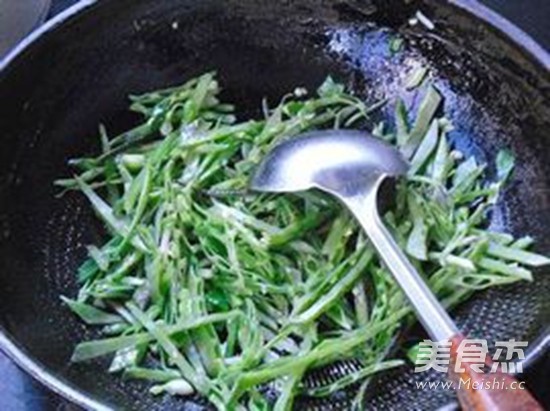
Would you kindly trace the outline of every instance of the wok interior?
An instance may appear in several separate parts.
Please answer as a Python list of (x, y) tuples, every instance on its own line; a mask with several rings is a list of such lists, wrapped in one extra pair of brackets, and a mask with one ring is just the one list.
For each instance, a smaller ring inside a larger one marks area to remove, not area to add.
[[(0, 132), (2, 147), (0, 154), (0, 325), (29, 355), (53, 373), (105, 403), (130, 409), (201, 409), (205, 401), (150, 397), (142, 383), (126, 382), (105, 372), (109, 359), (76, 365), (68, 363), (75, 343), (95, 336), (94, 331), (81, 324), (61, 303), (59, 294), (72, 296), (76, 293), (75, 271), (86, 255), (85, 244), (101, 243), (102, 231), (82, 196), (70, 194), (57, 199), (52, 180), (70, 174), (66, 159), (98, 151), (97, 124), (104, 123), (112, 136), (136, 123), (137, 118), (127, 112), (126, 95), (176, 84), (208, 70), (217, 69), (227, 98), (243, 108), (242, 116), (258, 115), (263, 96), (274, 106), (283, 95), (300, 85), (314, 90), (329, 73), (368, 99), (388, 98), (390, 103), (381, 116), (391, 118), (395, 96), (401, 95), (415, 107), (420, 97), (404, 90), (405, 77), (417, 64), (429, 65), (438, 88), (445, 94), (445, 109), (458, 128), (450, 135), (459, 149), (491, 164), (498, 147), (510, 147), (517, 157), (516, 175), (492, 217), (494, 227), (537, 238), (538, 250), (550, 252), (550, 221), (547, 217), (550, 206), (550, 146), (546, 133), (549, 129), (549, 75), (496, 32), (464, 13), (432, 1), (421, 2), (340, 0), (336, 1), (184, 0), (110, 0), (94, 6), (26, 50), (0, 77)], [(490, 339), (534, 339), (549, 321), (548, 297), (550, 278), (542, 272), (534, 281), (482, 292), (458, 310), (458, 318), (466, 333)], [(405, 366), (373, 381), (368, 396), (373, 408), (433, 409), (453, 399), (448, 392), (416, 390), (414, 379), (439, 379), (442, 375), (415, 374)], [(310, 409), (345, 409), (356, 387), (325, 400), (299, 399), (300, 404)], [(437, 23), (435, 32), (407, 25), (407, 21), (419, 7)], [(313, 375), (308, 381), (312, 385), (354, 368), (352, 362)], [(389, 51), (389, 41), (397, 30), (406, 38), (406, 50), (393, 56)]]

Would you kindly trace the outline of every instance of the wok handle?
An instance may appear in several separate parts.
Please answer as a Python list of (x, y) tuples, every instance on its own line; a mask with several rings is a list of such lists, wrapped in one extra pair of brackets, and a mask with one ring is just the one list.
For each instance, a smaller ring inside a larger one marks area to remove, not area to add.
[[(462, 369), (457, 372), (455, 367), (458, 357), (458, 347), (465, 338), (462, 334), (458, 334), (451, 339), (451, 365), (449, 369), (449, 379), (453, 381), (457, 389), (456, 392), (463, 411), (512, 411), (521, 410), (528, 411), (543, 410), (539, 403), (526, 389), (523, 382), (518, 381), (513, 375), (503, 372), (498, 368), (496, 372), (484, 373), (478, 372), (472, 368), (472, 364), (464, 361), (459, 362)], [(490, 368), (494, 364), (488, 355), (485, 361), (486, 367)]]

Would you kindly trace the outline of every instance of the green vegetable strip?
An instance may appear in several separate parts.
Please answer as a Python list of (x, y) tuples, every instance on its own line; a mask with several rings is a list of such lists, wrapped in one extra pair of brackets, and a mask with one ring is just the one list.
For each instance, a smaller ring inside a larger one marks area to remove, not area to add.
[(533, 266), (539, 266), (546, 265), (550, 263), (550, 259), (544, 256), (530, 252), (521, 250), (516, 248), (508, 247), (497, 244), (491, 244), (487, 250), (490, 255), (494, 257), (501, 258), (505, 260), (514, 261), (523, 264)]
[(88, 324), (93, 325), (109, 324), (118, 323), (122, 321), (121, 317), (103, 311), (87, 304), (72, 300), (62, 296), (61, 298), (70, 308), (73, 312), (79, 316), (82, 320)]
[[(115, 233), (127, 237), (131, 233), (127, 223), (116, 217), (111, 207), (100, 198), (90, 187), (90, 186), (78, 177), (74, 177), (81, 190), (88, 198), (96, 211)], [(141, 251), (147, 251), (143, 243), (138, 239), (133, 239), (132, 244)]]
[(184, 377), (198, 390), (204, 394), (208, 394), (210, 391), (210, 385), (202, 376), (198, 375), (196, 371), (183, 356), (170, 339), (163, 326), (154, 323), (149, 317), (133, 304), (128, 304), (128, 308), (135, 317), (159, 343), (159, 344), (168, 355), (170, 359), (179, 369)]
[(406, 143), (402, 147), (402, 151), (406, 158), (410, 158), (423, 140), (431, 124), (435, 114), (442, 102), (442, 98), (438, 91), (432, 86), (430, 86), (419, 108), (418, 115)]
[(124, 378), (133, 379), (141, 379), (150, 381), (155, 382), (167, 382), (181, 377), (177, 371), (165, 369), (153, 369), (137, 367), (130, 367), (125, 370), (124, 374)]
[(373, 256), (373, 252), (368, 249), (363, 252), (363, 254), (359, 260), (342, 279), (332, 286), (329, 292), (315, 301), (315, 303), (306, 310), (298, 315), (290, 318), (290, 322), (295, 324), (308, 322), (315, 319), (336, 301), (341, 298), (344, 294), (350, 290), (364, 272)]
[(409, 175), (415, 175), (425, 164), (428, 159), (436, 148), (438, 142), (439, 132), (439, 125), (435, 120), (431, 125), (422, 141), (418, 147), (413, 157), (410, 162), (410, 167), (408, 171)]
[(406, 82), (405, 87), (410, 90), (415, 88), (421, 85), (429, 71), (427, 67), (420, 66), (413, 70), (410, 74)]
[(303, 390), (306, 395), (317, 397), (323, 397), (334, 393), (360, 381), (376, 373), (403, 365), (405, 361), (399, 360), (392, 360), (388, 361), (385, 361), (362, 368), (343, 377), (342, 377), (335, 382), (327, 386), (324, 386), (312, 388), (306, 388)]

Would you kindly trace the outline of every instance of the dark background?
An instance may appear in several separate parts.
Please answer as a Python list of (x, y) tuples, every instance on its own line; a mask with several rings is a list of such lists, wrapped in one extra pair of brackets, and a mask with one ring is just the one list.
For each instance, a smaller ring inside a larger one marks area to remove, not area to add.
[[(48, 392), (19, 370), (5, 357), (0, 352), (0, 411), (32, 411), (77, 410), (76, 407), (62, 400), (54, 394)], [(548, 21), (550, 17), (550, 0), (482, 0), (483, 3), (499, 12), (527, 32), (545, 48), (550, 49), (550, 25)], [(550, 408), (550, 393), (547, 386), (550, 380), (550, 354), (536, 370), (526, 375), (527, 382), (532, 389), (544, 397), (546, 405)], [(53, 0), (49, 16), (52, 17), (70, 5), (74, 4), (79, 0)]]

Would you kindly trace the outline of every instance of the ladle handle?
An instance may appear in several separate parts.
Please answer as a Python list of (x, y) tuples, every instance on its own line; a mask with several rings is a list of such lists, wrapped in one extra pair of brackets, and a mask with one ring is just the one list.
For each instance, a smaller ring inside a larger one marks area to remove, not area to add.
[[(453, 381), (463, 410), (474, 411), (502, 411), (525, 410), (530, 411), (543, 410), (526, 389), (513, 389), (519, 386), (519, 382), (511, 375), (500, 372), (487, 374), (476, 372), (469, 363), (464, 363), (465, 369), (463, 373), (456, 373), (454, 366), (458, 356), (458, 347), (464, 338), (449, 315), (436, 298), (394, 239), (383, 223), (378, 212), (376, 197), (378, 186), (364, 195), (351, 197), (342, 199), (357, 219), (367, 234), (373, 245), (401, 288), (416, 312), (418, 318), (434, 342), (451, 341), (451, 359), (449, 379)], [(479, 390), (474, 388), (496, 379), (503, 382), (504, 389)], [(491, 361), (488, 357), (485, 362), (491, 367)], [(470, 380), (470, 385), (460, 382)], [(476, 381), (475, 387), (472, 381)]]
[(435, 297), (422, 278), (397, 244), (383, 223), (378, 213), (376, 195), (378, 190), (374, 189), (361, 196), (356, 196), (342, 199), (357, 219), (365, 231), (376, 250), (413, 307), (419, 320), (434, 342), (448, 340), (459, 332), (455, 324), (446, 311)]
[(465, 337), (459, 333), (451, 339), (451, 363), (449, 369), (449, 378), (454, 384), (462, 409), (470, 411), (483, 411), (487, 410), (510, 411), (522, 410), (529, 411), (542, 411), (543, 409), (536, 400), (526, 389), (523, 383), (517, 380), (513, 375), (503, 372), (501, 368), (492, 369), (494, 364), (488, 355), (485, 360), (485, 367), (488, 372), (484, 373), (472, 368), (473, 364), (460, 360), (458, 371), (455, 367), (458, 357), (458, 348)]

